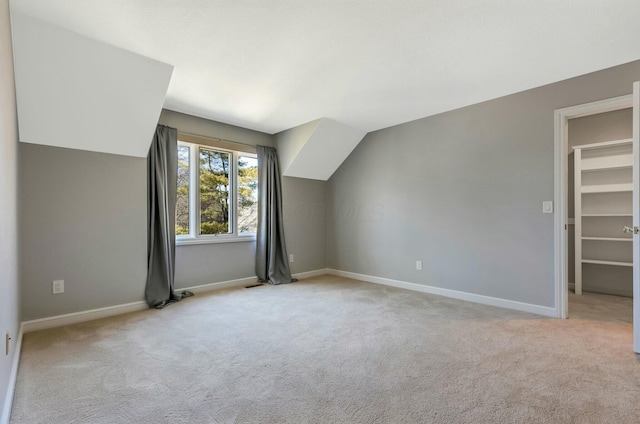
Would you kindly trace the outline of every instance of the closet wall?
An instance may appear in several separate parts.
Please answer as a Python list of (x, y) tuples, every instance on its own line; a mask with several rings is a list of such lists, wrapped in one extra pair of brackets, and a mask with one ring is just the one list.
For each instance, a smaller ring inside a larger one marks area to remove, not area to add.
[[(570, 223), (574, 221), (574, 155), (572, 146), (629, 138), (632, 138), (632, 112), (630, 108), (617, 111), (605, 113), (569, 120), (569, 153), (568, 185), (569, 191), (568, 198), (568, 214)], [(588, 265), (583, 268), (583, 291), (627, 296), (632, 297), (631, 268), (620, 267), (592, 266)], [(568, 257), (569, 285), (573, 290), (575, 278), (575, 260), (574, 225), (570, 224), (568, 238), (569, 246)]]

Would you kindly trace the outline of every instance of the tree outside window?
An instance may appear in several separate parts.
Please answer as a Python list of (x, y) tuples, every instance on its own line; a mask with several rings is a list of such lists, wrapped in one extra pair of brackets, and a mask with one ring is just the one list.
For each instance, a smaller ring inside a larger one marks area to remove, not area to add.
[(258, 169), (256, 155), (213, 148), (191, 143), (179, 142), (178, 149), (177, 197), (176, 206), (176, 234), (179, 239), (205, 239), (209, 237), (225, 236), (229, 237), (255, 234), (257, 227), (257, 191)]

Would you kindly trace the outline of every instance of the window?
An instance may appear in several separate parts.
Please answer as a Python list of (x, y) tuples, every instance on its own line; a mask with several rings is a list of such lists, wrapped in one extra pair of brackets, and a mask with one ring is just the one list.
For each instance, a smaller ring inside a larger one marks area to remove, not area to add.
[(254, 238), (257, 230), (257, 190), (258, 174), (257, 159), (255, 154), (236, 151), (188, 142), (178, 141), (176, 219), (177, 244), (218, 242), (223, 241), (240, 241)]

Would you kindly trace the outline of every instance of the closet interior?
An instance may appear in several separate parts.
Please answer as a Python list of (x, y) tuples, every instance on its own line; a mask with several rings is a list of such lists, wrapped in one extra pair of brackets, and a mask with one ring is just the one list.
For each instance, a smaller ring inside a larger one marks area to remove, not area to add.
[(632, 277), (632, 197), (633, 193), (632, 174), (632, 109), (624, 109), (575, 119), (569, 121), (569, 244), (569, 287), (578, 295), (590, 292), (629, 297), (633, 296)]

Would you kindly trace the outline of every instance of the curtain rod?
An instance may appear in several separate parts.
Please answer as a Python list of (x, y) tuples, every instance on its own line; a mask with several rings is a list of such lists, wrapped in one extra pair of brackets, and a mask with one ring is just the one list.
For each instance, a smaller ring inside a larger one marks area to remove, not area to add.
[(189, 136), (197, 137), (212, 140), (212, 141), (216, 141), (236, 144), (255, 148), (257, 145), (230, 140), (217, 137), (214, 137), (197, 134), (187, 132), (178, 130), (178, 134), (183, 134)]

